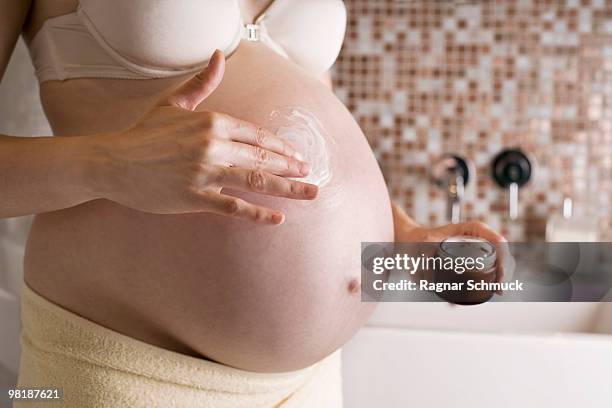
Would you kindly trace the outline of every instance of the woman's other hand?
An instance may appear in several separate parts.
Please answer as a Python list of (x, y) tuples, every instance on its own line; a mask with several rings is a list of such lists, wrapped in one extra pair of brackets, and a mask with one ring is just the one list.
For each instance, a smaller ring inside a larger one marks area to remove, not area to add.
[[(498, 258), (496, 282), (502, 282), (504, 277), (504, 272), (512, 262), (512, 258), (509, 251), (507, 240), (484, 223), (479, 221), (471, 221), (455, 224), (449, 224), (437, 227), (423, 227), (414, 222), (398, 205), (392, 204), (395, 232), (395, 242), (414, 243), (441, 242), (450, 237), (464, 235), (476, 237), (484, 239), (490, 242), (496, 246)], [(502, 294), (500, 290), (497, 294)]]
[(217, 88), (223, 77), (225, 60), (221, 52), (216, 50), (204, 71), (190, 79), (161, 101), (132, 127), (123, 132), (97, 137), (95, 142), (102, 161), (103, 174), (96, 176), (101, 196), (131, 208), (152, 213), (167, 214), (198, 212), (208, 212), (268, 224), (281, 224), (285, 215), (272, 209), (252, 204), (238, 198), (220, 193), (222, 188), (256, 192), (267, 195), (303, 200), (315, 199), (318, 191), (317, 186), (292, 180), (285, 177), (302, 177), (308, 174), (308, 165), (302, 162), (292, 146), (261, 127), (221, 113), (203, 111), (195, 112), (196, 107)]

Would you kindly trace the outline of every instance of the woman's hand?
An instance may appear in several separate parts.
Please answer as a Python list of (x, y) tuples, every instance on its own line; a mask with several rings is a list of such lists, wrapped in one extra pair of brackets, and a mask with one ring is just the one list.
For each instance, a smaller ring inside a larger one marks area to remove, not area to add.
[[(501, 282), (504, 277), (504, 269), (507, 261), (511, 258), (507, 245), (507, 240), (484, 223), (479, 221), (472, 221), (455, 224), (450, 224), (438, 227), (423, 227), (414, 222), (398, 205), (392, 204), (395, 232), (395, 242), (416, 243), (441, 242), (450, 237), (464, 235), (482, 238), (490, 242), (496, 246), (498, 257), (496, 282)], [(500, 290), (497, 294), (502, 294)]]
[(308, 165), (298, 159), (298, 155), (292, 146), (259, 126), (216, 112), (195, 112), (196, 107), (214, 91), (221, 81), (224, 71), (224, 57), (220, 51), (215, 51), (207, 68), (166, 97), (133, 126), (124, 132), (99, 137), (95, 143), (103, 153), (105, 168), (112, 170), (103, 174), (101, 184), (102, 196), (134, 209), (161, 214), (200, 212), (209, 212), (266, 224), (281, 224), (285, 216), (278, 211), (249, 203), (221, 193), (222, 187), (293, 199), (310, 200), (315, 198), (318, 190), (317, 186), (287, 179), (286, 177), (302, 177), (308, 174)]

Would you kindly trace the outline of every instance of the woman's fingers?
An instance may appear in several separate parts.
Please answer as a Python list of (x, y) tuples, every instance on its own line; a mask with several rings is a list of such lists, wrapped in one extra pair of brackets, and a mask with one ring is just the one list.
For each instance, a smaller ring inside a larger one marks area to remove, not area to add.
[(450, 224), (437, 228), (436, 227), (438, 238), (444, 239), (454, 235), (465, 235), (483, 238), (493, 243), (507, 242), (504, 237), (493, 230), (485, 223), (478, 221), (471, 221), (458, 224)]
[[(262, 171), (233, 168), (217, 167), (213, 174), (218, 187), (225, 187), (237, 190), (256, 192), (262, 194), (273, 196), (304, 200), (311, 200), (315, 198), (318, 192), (318, 186), (291, 180)], [(277, 225), (284, 222), (284, 215), (278, 211), (265, 207), (252, 204), (238, 198), (210, 191), (203, 191), (197, 194), (198, 208), (202, 208), (206, 211), (225, 216), (247, 220), (262, 224)]]
[(199, 196), (206, 211), (220, 215), (255, 222), (260, 224), (277, 225), (284, 222), (284, 215), (277, 211), (262, 206), (258, 206), (247, 202), (241, 199), (234, 197), (213, 192), (200, 192)]
[(300, 158), (299, 154), (291, 144), (262, 127), (249, 122), (226, 115), (221, 114), (217, 114), (215, 119), (217, 122), (215, 128), (224, 136), (233, 141), (255, 146), (261, 147), (267, 150), (286, 156)]
[[(438, 231), (440, 241), (453, 235), (467, 235), (482, 238), (492, 243), (496, 247), (498, 260), (497, 265), (496, 282), (502, 282), (504, 278), (505, 268), (504, 269), (505, 261), (511, 256), (508, 249), (507, 240), (484, 223), (479, 221), (470, 221), (465, 223), (455, 224), (450, 224), (439, 228)], [(504, 293), (500, 290), (495, 292), (500, 296)]]
[(303, 200), (311, 200), (315, 198), (318, 192), (318, 187), (314, 185), (287, 179), (283, 177), (277, 176), (261, 170), (251, 170), (235, 168), (224, 168), (220, 167), (216, 170), (220, 172), (217, 178), (220, 187), (226, 187), (243, 191), (249, 191), (272, 196)]
[[(496, 282), (502, 282), (504, 277), (504, 260), (509, 254), (506, 252), (507, 242), (504, 237), (493, 230), (485, 223), (478, 221), (472, 221), (457, 225), (461, 234), (466, 235), (479, 237), (485, 239), (495, 245), (497, 252), (497, 257)], [(503, 294), (502, 289), (495, 292), (499, 295)]]
[(159, 103), (160, 106), (173, 106), (192, 111), (218, 87), (223, 77), (225, 66), (225, 59), (221, 50), (215, 50), (206, 68), (202, 71), (191, 78)]
[(478, 221), (471, 221), (463, 224), (463, 226), (465, 235), (477, 236), (485, 239), (493, 243), (506, 242), (505, 238), (501, 235), (496, 232), (492, 229), (486, 224), (482, 222)]
[(232, 167), (239, 167), (249, 169), (263, 170), (270, 173), (287, 177), (302, 177), (307, 176), (310, 170), (308, 164), (299, 160), (270, 151), (263, 147), (250, 145), (242, 143), (224, 140), (216, 140), (211, 148), (214, 157), (214, 161)]

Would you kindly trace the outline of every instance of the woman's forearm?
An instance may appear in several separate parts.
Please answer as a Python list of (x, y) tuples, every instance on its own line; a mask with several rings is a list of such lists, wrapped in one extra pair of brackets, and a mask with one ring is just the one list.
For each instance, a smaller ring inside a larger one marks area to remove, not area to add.
[(400, 207), (396, 204), (392, 203), (393, 216), (395, 235), (395, 240), (399, 242), (440, 242), (449, 237), (456, 235), (466, 235), (480, 237), (485, 239), (493, 243), (506, 242), (505, 238), (501, 235), (497, 233), (484, 223), (479, 221), (471, 221), (455, 224), (449, 224), (436, 227), (425, 227), (418, 224)]
[(318, 192), (318, 186), (291, 179), (308, 175), (310, 169), (291, 144), (261, 127), (222, 113), (196, 110), (197, 106), (209, 96), (220, 83), (223, 76), (225, 59), (218, 49), (211, 58), (208, 67), (159, 100), (157, 104), (130, 127), (120, 132), (85, 136), (20, 138), (0, 135), (0, 218), (53, 211), (70, 207), (95, 199), (103, 198), (132, 209), (157, 214), (175, 214), (207, 212), (274, 226), (283, 222), (285, 216), (276, 210), (251, 203), (234, 196), (222, 194), (224, 188), (298, 200), (314, 200)]
[(16, 137), (0, 135), (0, 218), (4, 218), (45, 212), (67, 208), (97, 198), (95, 185), (96, 163), (95, 144), (85, 137)]

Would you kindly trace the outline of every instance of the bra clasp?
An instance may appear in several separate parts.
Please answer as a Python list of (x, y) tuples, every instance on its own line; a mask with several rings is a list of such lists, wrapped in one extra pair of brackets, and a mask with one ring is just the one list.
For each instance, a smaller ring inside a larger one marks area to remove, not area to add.
[(261, 30), (259, 25), (257, 24), (246, 24), (245, 27), (245, 40), (255, 42), (260, 41), (260, 34)]

